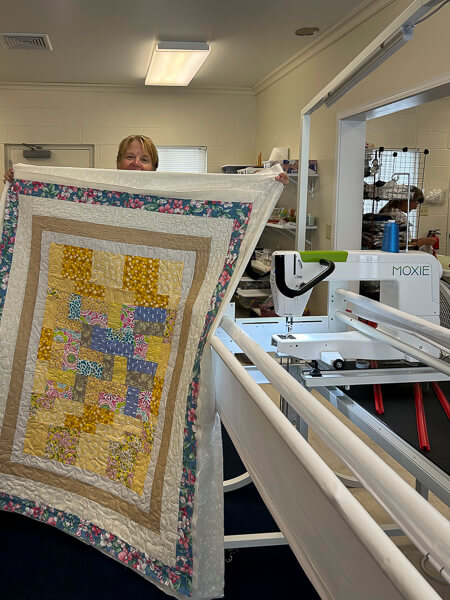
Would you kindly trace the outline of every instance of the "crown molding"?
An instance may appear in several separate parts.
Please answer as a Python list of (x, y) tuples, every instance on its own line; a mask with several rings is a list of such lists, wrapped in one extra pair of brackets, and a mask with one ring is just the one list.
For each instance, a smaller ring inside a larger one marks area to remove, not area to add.
[(391, 4), (399, 0), (366, 0), (363, 3), (356, 7), (341, 20), (321, 34), (305, 49), (299, 52), (282, 64), (252, 87), (253, 92), (257, 95), (318, 54), (349, 33), (356, 28)]
[(63, 91), (80, 92), (105, 93), (136, 93), (150, 95), (161, 95), (169, 93), (173, 95), (179, 94), (200, 95), (208, 94), (219, 95), (247, 95), (254, 96), (255, 93), (252, 88), (242, 87), (211, 87), (207, 88), (197, 87), (192, 88), (186, 87), (157, 87), (138, 85), (98, 84), (66, 83), (57, 83), (47, 82), (43, 83), (27, 82), (0, 82), (0, 90), (4, 91), (13, 90)]

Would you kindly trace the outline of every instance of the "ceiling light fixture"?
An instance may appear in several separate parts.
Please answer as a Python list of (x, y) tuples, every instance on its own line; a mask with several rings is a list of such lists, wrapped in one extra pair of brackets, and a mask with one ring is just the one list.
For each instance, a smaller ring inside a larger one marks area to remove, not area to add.
[(200, 68), (210, 53), (210, 47), (208, 43), (204, 42), (160, 42), (154, 46), (145, 80), (145, 85), (172, 86), (187, 86)]

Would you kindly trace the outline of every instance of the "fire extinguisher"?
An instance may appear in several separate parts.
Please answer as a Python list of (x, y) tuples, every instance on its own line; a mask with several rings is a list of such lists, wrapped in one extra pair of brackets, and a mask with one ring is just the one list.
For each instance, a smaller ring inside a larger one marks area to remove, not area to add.
[(431, 237), (435, 240), (432, 246), (433, 254), (435, 257), (437, 254), (436, 250), (439, 250), (439, 240), (440, 230), (438, 229), (433, 229), (428, 231), (427, 237)]

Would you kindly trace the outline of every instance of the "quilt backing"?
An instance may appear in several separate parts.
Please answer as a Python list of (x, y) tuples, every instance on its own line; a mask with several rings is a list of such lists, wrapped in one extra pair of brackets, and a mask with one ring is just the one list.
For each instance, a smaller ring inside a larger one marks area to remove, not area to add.
[(220, 437), (211, 389), (208, 337), (231, 295), (281, 190), (271, 171), (261, 176), (191, 175), (32, 167), (16, 164), (14, 184), (3, 194), (0, 258), (0, 508), (35, 518), (77, 537), (132, 568), (176, 597), (209, 598), (223, 595), (222, 477), (218, 447)]

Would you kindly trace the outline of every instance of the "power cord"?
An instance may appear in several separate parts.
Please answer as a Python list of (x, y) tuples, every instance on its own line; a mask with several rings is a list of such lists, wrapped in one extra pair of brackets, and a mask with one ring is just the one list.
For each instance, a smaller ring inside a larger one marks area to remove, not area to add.
[[(447, 583), (447, 582), (442, 576), (438, 576), (431, 574), (425, 565), (429, 559), (429, 553), (427, 553), (421, 560), (420, 564), (421, 568), (423, 571), (429, 578), (438, 583)], [(440, 572), (442, 572), (442, 571), (444, 567), (443, 567)]]
[(415, 25), (417, 25), (425, 21), (433, 15), (438, 11), (446, 4), (450, 1), (450, 0), (445, 0), (429, 14), (424, 17), (415, 23)]

